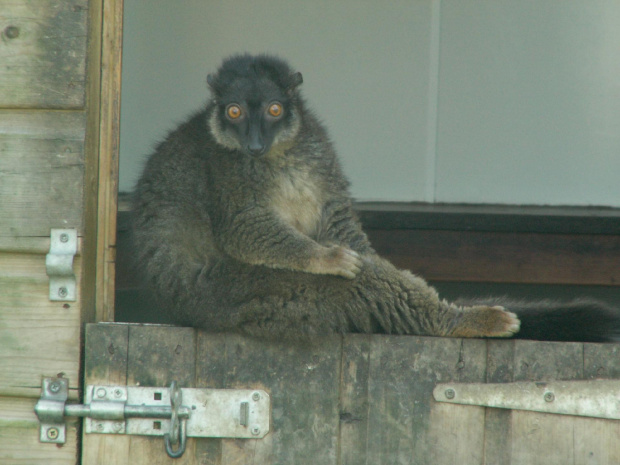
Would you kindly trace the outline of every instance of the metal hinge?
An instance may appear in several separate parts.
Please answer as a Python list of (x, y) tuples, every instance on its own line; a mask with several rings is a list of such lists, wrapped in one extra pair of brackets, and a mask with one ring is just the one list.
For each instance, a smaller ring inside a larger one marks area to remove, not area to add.
[(520, 410), (608, 419), (620, 419), (620, 382), (616, 380), (587, 380), (579, 381), (529, 382), (499, 383), (462, 383), (440, 384), (435, 387), (433, 394), (436, 401), (460, 404)]
[(50, 286), (49, 289), (49, 298), (53, 301), (76, 301), (76, 278), (73, 269), (73, 261), (78, 249), (77, 232), (75, 229), (52, 229), (50, 236), (50, 248), (49, 252), (46, 256), (46, 272), (49, 277)]
[(270, 397), (264, 390), (230, 390), (179, 388), (175, 382), (168, 388), (129, 386), (108, 386), (88, 385), (85, 390), (85, 404), (66, 404), (68, 391), (68, 380), (64, 378), (44, 378), (42, 385), (42, 394), (34, 409), (41, 423), (40, 442), (64, 443), (66, 434), (65, 417), (85, 417), (84, 429), (86, 433), (145, 435), (164, 437), (166, 452), (175, 459), (183, 454), (187, 437), (233, 438), (262, 438), (269, 432), (270, 416)]

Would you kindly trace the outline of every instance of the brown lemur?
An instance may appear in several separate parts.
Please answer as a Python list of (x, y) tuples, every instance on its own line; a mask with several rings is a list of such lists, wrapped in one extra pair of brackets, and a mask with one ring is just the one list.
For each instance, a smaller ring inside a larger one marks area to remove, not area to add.
[(286, 62), (269, 55), (239, 55), (226, 59), (218, 71), (207, 79), (213, 97), (208, 105), (171, 132), (149, 158), (135, 191), (133, 231), (138, 264), (162, 311), (168, 312), (176, 323), (218, 332), (233, 331), (257, 337), (298, 339), (333, 333), (353, 332), (468, 337), (531, 337), (554, 340), (614, 340), (620, 336), (620, 317), (617, 311), (594, 302), (520, 304), (516, 302), (453, 304), (440, 299), (434, 289), (408, 271), (398, 269), (375, 253), (354, 213), (346, 179), (326, 131), (306, 105), (300, 94), (301, 74), (292, 70)]

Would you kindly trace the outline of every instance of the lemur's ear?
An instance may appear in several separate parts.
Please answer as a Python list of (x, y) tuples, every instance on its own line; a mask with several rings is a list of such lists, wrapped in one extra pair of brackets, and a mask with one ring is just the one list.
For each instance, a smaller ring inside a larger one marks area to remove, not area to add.
[(303, 78), (301, 73), (300, 72), (296, 72), (289, 76), (287, 85), (286, 90), (288, 93), (292, 93), (297, 87), (303, 83)]
[(217, 91), (217, 82), (213, 74), (208, 74), (207, 77), (207, 83), (213, 92)]

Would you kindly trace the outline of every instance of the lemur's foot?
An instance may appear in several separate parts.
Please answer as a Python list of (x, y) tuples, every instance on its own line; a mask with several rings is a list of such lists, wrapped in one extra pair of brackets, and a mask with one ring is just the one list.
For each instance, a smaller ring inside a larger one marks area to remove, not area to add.
[(455, 326), (447, 335), (451, 337), (511, 337), (519, 331), (520, 327), (520, 322), (517, 315), (504, 309), (504, 307), (498, 306), (491, 307), (485, 306), (473, 306), (475, 307), (464, 308)]

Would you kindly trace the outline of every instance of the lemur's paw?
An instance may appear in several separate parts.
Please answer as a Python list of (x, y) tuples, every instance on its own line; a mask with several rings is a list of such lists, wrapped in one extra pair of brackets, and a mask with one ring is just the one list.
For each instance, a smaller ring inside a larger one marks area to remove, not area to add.
[(449, 335), (453, 337), (511, 337), (519, 331), (520, 327), (520, 321), (516, 314), (508, 311), (500, 306), (475, 306), (463, 309), (462, 316)]
[(341, 246), (334, 245), (324, 248), (320, 257), (315, 262), (313, 267), (310, 271), (315, 273), (324, 274), (329, 274), (341, 276), (352, 280), (360, 272), (362, 265), (362, 261), (358, 253), (348, 248)]

